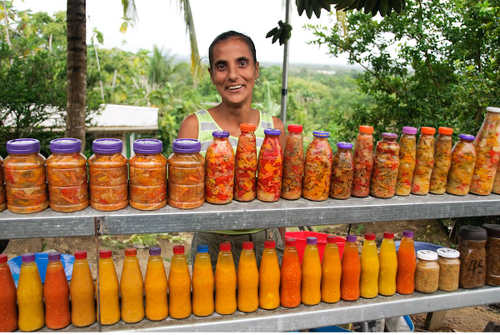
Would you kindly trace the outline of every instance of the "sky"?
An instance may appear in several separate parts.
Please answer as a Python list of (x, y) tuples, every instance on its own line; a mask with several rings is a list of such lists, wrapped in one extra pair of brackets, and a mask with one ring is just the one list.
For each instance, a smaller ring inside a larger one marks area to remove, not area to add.
[[(179, 7), (176, 0), (136, 0), (138, 18), (134, 26), (129, 28), (125, 34), (120, 32), (122, 9), (120, 0), (87, 0), (87, 40), (91, 36), (95, 27), (104, 34), (104, 48), (116, 47), (129, 51), (136, 51), (142, 48), (152, 50), (154, 44), (173, 55), (184, 58), (190, 55), (189, 39)], [(256, 46), (258, 61), (280, 63), (283, 59), (283, 47), (277, 42), (271, 45), (271, 39), (265, 39), (266, 33), (277, 24), (278, 20), (284, 20), (285, 12), (284, 0), (190, 0), (201, 59), (207, 58), (209, 44), (219, 34), (228, 30), (234, 30), (250, 35)], [(324, 10), (320, 19), (308, 20), (305, 13), (299, 18), (295, 6), (295, 1), (291, 0), (291, 22), (293, 29), (289, 47), (289, 63), (323, 64), (334, 65), (347, 63), (345, 58), (336, 58), (328, 54), (327, 48), (308, 44), (315, 36), (303, 27), (305, 23), (332, 25), (334, 21)], [(66, 0), (14, 0), (14, 6), (19, 9), (27, 9), (52, 13), (66, 10)]]

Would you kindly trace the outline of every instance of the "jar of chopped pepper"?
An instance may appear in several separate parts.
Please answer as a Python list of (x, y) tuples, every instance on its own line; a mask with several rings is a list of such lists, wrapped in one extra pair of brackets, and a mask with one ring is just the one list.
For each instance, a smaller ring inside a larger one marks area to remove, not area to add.
[(72, 212), (84, 209), (88, 206), (89, 202), (88, 198), (87, 163), (85, 156), (80, 153), (81, 149), (81, 140), (73, 138), (61, 138), (50, 141), (50, 149), (52, 153), (48, 158), (46, 162), (49, 194), (49, 204), (52, 210), (63, 212)]
[(493, 286), (500, 286), (500, 224), (484, 224), (482, 227), (486, 229), (488, 238), (487, 241), (487, 265), (486, 284)]
[(415, 290), (419, 292), (426, 293), (432, 293), (438, 290), (439, 284), (440, 267), (438, 263), (438, 256), (436, 252), (429, 250), (418, 250), (417, 253), (417, 262), (415, 276)]
[(236, 153), (235, 162), (235, 174), (234, 195), (234, 199), (240, 201), (250, 201), (255, 199), (256, 195), (256, 183), (257, 161), (256, 138), (254, 131), (256, 130), (256, 126), (253, 124), (247, 123), (239, 124), (241, 133), (239, 137)]
[(453, 129), (448, 127), (439, 127), (438, 131), (438, 135), (435, 146), (435, 161), (431, 176), (429, 192), (435, 194), (444, 194), (446, 190), (447, 180), (448, 173), (451, 165), (451, 156), (453, 144), (452, 139)]
[(233, 149), (229, 141), (229, 131), (215, 131), (212, 133), (213, 137), (213, 141), (207, 150), (205, 158), (206, 167), (205, 182), (205, 193), (206, 201), (215, 204), (223, 204), (230, 203), (233, 198), (235, 158)]
[(168, 204), (173, 207), (184, 209), (190, 209), (199, 207), (205, 202), (205, 158), (200, 154), (201, 144), (197, 139), (176, 139), (173, 143), (173, 152), (168, 159)]
[(446, 191), (451, 194), (458, 195), (465, 195), (469, 193), (470, 186), (474, 170), (476, 159), (476, 151), (473, 143), (474, 139), (474, 136), (466, 134), (460, 134), (459, 137), (460, 141), (456, 143), (452, 151), (452, 157), (450, 170), (448, 176), (447, 188)]
[(470, 192), (479, 195), (489, 195), (492, 190), (496, 172), (500, 157), (500, 108), (496, 107), (488, 107), (486, 116), (474, 142), (476, 151), (476, 162), (471, 184)]
[(290, 200), (295, 200), (301, 198), (302, 188), (302, 182), (304, 171), (304, 163), (303, 140), (302, 132), (303, 128), (301, 125), (291, 124), (288, 127), (288, 135), (284, 151), (283, 173), (282, 190), (281, 197)]
[[(500, 194), (500, 173), (496, 173), (494, 181), (493, 186), (492, 192), (496, 194)], [(499, 172), (500, 170), (499, 166), (498, 168), (497, 166), (497, 172)], [(500, 160), (498, 165), (500, 166)]]
[(339, 142), (337, 145), (337, 151), (333, 158), (333, 163), (330, 194), (330, 197), (337, 199), (348, 199), (351, 195), (353, 176), (353, 170), (352, 143)]
[(485, 286), (487, 268), (486, 259), (486, 250), (487, 234), (486, 230), (477, 226), (465, 225), (460, 227), (459, 234), (459, 247), (461, 267), (460, 268), (460, 287), (465, 288), (473, 288)]
[(259, 154), (258, 167), (257, 192), (257, 198), (262, 201), (271, 202), (278, 201), (280, 197), (281, 189), (282, 174), (283, 156), (279, 139), (281, 133), (279, 129), (264, 129), (265, 137)]
[(365, 197), (369, 195), (370, 191), (370, 183), (373, 165), (374, 164), (373, 155), (373, 127), (370, 126), (363, 125), (359, 127), (359, 132), (355, 144), (353, 162), (354, 160), (354, 169), (353, 178), (352, 195), (358, 197)]
[(127, 160), (121, 153), (123, 144), (121, 140), (112, 138), (95, 139), (92, 144), (94, 154), (88, 159), (90, 179), (90, 203), (93, 208), (103, 211), (112, 211), (124, 208), (128, 205), (128, 181)]
[(5, 193), (4, 185), (3, 166), (3, 160), (0, 156), (0, 211), (2, 211), (6, 208)]
[(418, 195), (424, 195), (428, 194), (430, 185), (430, 180), (434, 164), (435, 141), (434, 136), (435, 132), (435, 128), (431, 127), (421, 127), (421, 133), (417, 147), (416, 160), (416, 165), (412, 185), (412, 193)]
[(161, 153), (163, 148), (162, 141), (155, 139), (139, 139), (134, 141), (133, 148), (136, 155), (129, 160), (130, 172), (130, 206), (137, 209), (144, 210), (155, 210), (166, 206), (166, 174), (167, 160)]
[(396, 195), (403, 196), (407, 196), (410, 194), (416, 161), (416, 138), (417, 128), (406, 126), (402, 130), (403, 134), (400, 139), (400, 149), (399, 158), (400, 162), (396, 187)]
[(314, 140), (309, 145), (306, 152), (304, 172), (303, 191), (303, 197), (310, 200), (319, 201), (325, 200), (329, 197), (333, 159), (333, 152), (328, 141), (329, 132), (323, 131), (313, 131)]
[(48, 202), (46, 190), (45, 159), (40, 153), (40, 141), (30, 138), (22, 138), (8, 141), (6, 147), (8, 154), (4, 162), (4, 169), (6, 188), (7, 208), (14, 213), (32, 213), (41, 211), (48, 207)]
[(437, 251), (439, 258), (438, 262), (440, 267), (439, 282), (439, 289), (443, 291), (456, 291), (459, 286), (460, 260), (460, 253), (456, 250), (448, 248), (438, 248)]
[(374, 166), (371, 184), (371, 195), (380, 198), (389, 198), (394, 197), (398, 173), (399, 163), (399, 152), (400, 148), (398, 143), (396, 141), (397, 135), (393, 133), (382, 133), (382, 140), (377, 143), (375, 160), (374, 161)]

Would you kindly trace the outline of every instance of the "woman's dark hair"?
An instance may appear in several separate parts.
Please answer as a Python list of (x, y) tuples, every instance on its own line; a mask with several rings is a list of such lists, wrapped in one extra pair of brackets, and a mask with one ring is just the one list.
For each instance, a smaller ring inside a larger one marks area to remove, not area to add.
[(213, 41), (209, 47), (209, 68), (212, 69), (213, 54), (213, 50), (215, 46), (218, 42), (226, 40), (232, 38), (237, 38), (241, 40), (246, 43), (253, 57), (254, 63), (257, 63), (256, 51), (255, 46), (251, 38), (244, 34), (232, 30), (223, 33), (217, 36)]

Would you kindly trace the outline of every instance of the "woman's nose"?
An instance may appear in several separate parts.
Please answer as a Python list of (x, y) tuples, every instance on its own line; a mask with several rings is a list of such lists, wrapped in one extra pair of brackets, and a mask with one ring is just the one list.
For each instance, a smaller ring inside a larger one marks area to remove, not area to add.
[(236, 66), (232, 65), (231, 65), (229, 66), (228, 67), (228, 79), (231, 80), (236, 80), (238, 75), (238, 70)]

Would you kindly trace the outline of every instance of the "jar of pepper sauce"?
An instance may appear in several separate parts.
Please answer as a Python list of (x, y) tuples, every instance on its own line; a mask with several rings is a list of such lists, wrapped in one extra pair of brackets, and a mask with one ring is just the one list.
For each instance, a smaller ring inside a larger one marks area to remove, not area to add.
[(333, 152), (328, 141), (329, 132), (323, 131), (314, 131), (313, 134), (314, 138), (307, 148), (305, 162), (303, 188), (303, 197), (310, 200), (317, 201), (322, 201), (328, 199), (330, 188), (333, 159)]
[(400, 148), (398, 143), (396, 141), (397, 135), (393, 133), (382, 133), (382, 140), (377, 143), (371, 186), (371, 195), (380, 198), (389, 198), (394, 197), (398, 173), (399, 163), (399, 152)]
[(373, 127), (370, 126), (363, 125), (359, 127), (359, 133), (356, 140), (353, 159), (354, 163), (354, 169), (352, 191), (352, 195), (356, 197), (367, 197), (370, 192), (370, 181), (374, 162), (373, 147)]
[(340, 142), (337, 145), (337, 151), (334, 156), (333, 160), (332, 177), (331, 182), (330, 197), (337, 199), (348, 199), (351, 195), (353, 176), (353, 168), (352, 143)]
[(6, 208), (5, 189), (4, 184), (3, 165), (3, 160), (0, 156), (0, 211), (2, 211)]
[(407, 196), (410, 194), (416, 161), (416, 138), (417, 128), (406, 126), (402, 128), (402, 135), (399, 142), (400, 148), (399, 158), (400, 162), (396, 188), (396, 195), (403, 196)]
[(264, 129), (265, 137), (259, 154), (258, 167), (257, 192), (257, 198), (262, 201), (270, 202), (279, 201), (281, 190), (282, 172), (283, 158), (281, 146), (279, 141), (279, 137), (281, 133), (279, 129)]
[(302, 188), (302, 182), (304, 171), (304, 163), (303, 140), (302, 132), (303, 128), (301, 125), (291, 124), (288, 127), (288, 135), (284, 151), (283, 173), (282, 192), (281, 197), (290, 200), (295, 200), (301, 198)]
[(255, 199), (256, 195), (256, 183), (257, 161), (256, 138), (255, 134), (256, 126), (253, 124), (247, 123), (239, 124), (241, 133), (238, 140), (235, 161), (235, 172), (234, 195), (234, 199), (238, 201), (250, 201)]
[(205, 196), (207, 202), (215, 204), (224, 204), (229, 203), (233, 200), (235, 158), (233, 149), (229, 141), (229, 131), (215, 131), (212, 133), (213, 137), (213, 141), (207, 150), (205, 158), (206, 167), (205, 184)]

